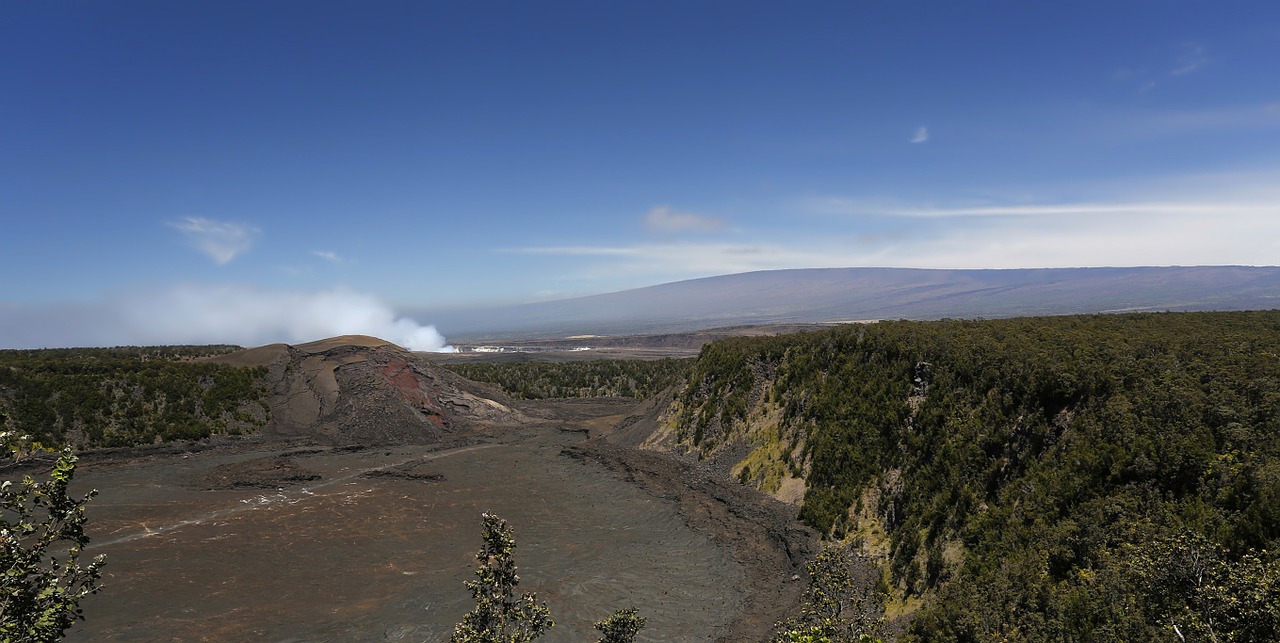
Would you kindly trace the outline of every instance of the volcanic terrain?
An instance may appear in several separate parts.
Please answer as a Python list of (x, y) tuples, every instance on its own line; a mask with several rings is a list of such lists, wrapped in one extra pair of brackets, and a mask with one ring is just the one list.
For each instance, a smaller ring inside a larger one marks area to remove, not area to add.
[(765, 640), (773, 623), (794, 610), (804, 586), (798, 574), (817, 548), (814, 534), (794, 521), (795, 509), (729, 481), (699, 464), (633, 448), (640, 405), (628, 400), (517, 401), (436, 367), (424, 357), (375, 338), (356, 336), (295, 346), (273, 345), (220, 357), (221, 362), (268, 367), (270, 422), (254, 437), (89, 453), (82, 457), (76, 485), (101, 490), (90, 506), (91, 553), (109, 556), (101, 593), (84, 600), (85, 620), (70, 631), (70, 641), (444, 641), (472, 602), (463, 582), (472, 578), (482, 511), (495, 511), (514, 526), (522, 586), (548, 602), (557, 624), (546, 641), (594, 640), (591, 623), (621, 608), (636, 607), (649, 621), (639, 640)]

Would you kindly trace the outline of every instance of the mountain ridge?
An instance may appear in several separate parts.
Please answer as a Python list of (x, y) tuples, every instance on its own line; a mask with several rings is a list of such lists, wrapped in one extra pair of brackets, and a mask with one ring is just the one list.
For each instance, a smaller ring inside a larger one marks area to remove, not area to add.
[(1271, 309), (1280, 305), (1280, 266), (1166, 266), (999, 269), (823, 268), (757, 271), (686, 280), (615, 292), (554, 301), (462, 310), (412, 311), (415, 316), (429, 320), (450, 338), (509, 337), (520, 335), (558, 336), (572, 333), (619, 334), (683, 331), (740, 325), (849, 321), (887, 319), (996, 318), (1023, 316), (1156, 311), (1197, 311)]

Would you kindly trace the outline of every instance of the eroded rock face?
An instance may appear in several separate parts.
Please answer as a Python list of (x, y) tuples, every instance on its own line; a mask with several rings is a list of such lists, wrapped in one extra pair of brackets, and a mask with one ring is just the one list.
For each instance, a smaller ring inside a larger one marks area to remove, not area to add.
[(468, 425), (518, 423), (526, 418), (490, 392), (472, 389), (473, 385), (428, 363), (425, 359), (389, 342), (368, 336), (345, 336), (294, 346), (275, 344), (219, 357), (218, 361), (243, 365), (268, 366), (270, 391), (267, 400), (272, 415), (264, 433), (285, 437), (311, 437), (330, 444), (420, 444), (440, 441), (445, 435)]

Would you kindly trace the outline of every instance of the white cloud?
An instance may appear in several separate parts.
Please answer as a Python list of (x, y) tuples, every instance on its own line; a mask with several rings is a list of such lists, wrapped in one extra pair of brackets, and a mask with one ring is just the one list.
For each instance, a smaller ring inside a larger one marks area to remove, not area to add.
[[(1125, 216), (1136, 215), (1211, 216), (1227, 212), (1265, 216), (1276, 212), (1276, 204), (1244, 202), (1131, 202), (1097, 203), (1084, 202), (1078, 203), (1010, 205), (941, 208), (935, 207), (903, 208), (886, 208), (875, 210), (874, 214), (892, 217), (933, 218), (966, 218), (1011, 217), (1036, 218), (1072, 216)], [(817, 209), (826, 214), (868, 214), (868, 208), (855, 201), (845, 202), (839, 199), (826, 199), (815, 202)]]
[(310, 253), (329, 262), (335, 264), (341, 264), (346, 263), (344, 259), (332, 251), (326, 251), (314, 250)]
[(1275, 265), (1280, 254), (1280, 207), (1261, 215), (1256, 207), (1238, 211), (1229, 204), (1205, 204), (1180, 211), (1133, 212), (1123, 208), (1028, 218), (1007, 218), (991, 220), (988, 225), (948, 226), (925, 238), (897, 245), (890, 253), (896, 260), (894, 265), (927, 267), (988, 268), (1171, 265)]
[(637, 276), (650, 283), (661, 281), (761, 270), (800, 267), (837, 267), (849, 265), (851, 255), (842, 249), (810, 244), (790, 245), (763, 241), (756, 243), (737, 244), (717, 243), (664, 243), (627, 246), (570, 246), (525, 248), (514, 251), (519, 253), (574, 257), (597, 260), (577, 274), (576, 278), (601, 281), (623, 279), (634, 281)]
[(176, 221), (168, 222), (170, 226), (182, 232), (190, 244), (211, 258), (219, 265), (224, 265), (249, 249), (254, 238), (260, 232), (255, 228), (242, 224), (225, 222), (199, 217), (187, 217)]
[[(1037, 203), (989, 203), (978, 206), (870, 206), (855, 199), (826, 199), (810, 202), (811, 210), (829, 215), (844, 214), (850, 222), (866, 222), (869, 217), (879, 217), (880, 223), (911, 231), (908, 238), (890, 239), (879, 248), (891, 265), (904, 267), (985, 268), (1170, 265), (1277, 265), (1280, 261), (1280, 189), (1273, 173), (1246, 173), (1235, 175), (1169, 178), (1139, 186), (1127, 185), (1108, 197), (1087, 201), (1056, 200)], [(1098, 194), (1109, 188), (1093, 187)]]
[(1175, 58), (1174, 67), (1168, 72), (1171, 77), (1183, 76), (1200, 70), (1209, 64), (1209, 59), (1203, 46), (1198, 44), (1190, 43), (1182, 45), (1180, 54)]
[[(1136, 85), (1136, 91), (1141, 94), (1150, 92), (1160, 84), (1157, 79), (1174, 79), (1197, 72), (1210, 65), (1212, 61), (1203, 45), (1194, 43), (1185, 43), (1178, 47), (1178, 52), (1174, 57), (1165, 74), (1161, 75), (1158, 71), (1153, 73), (1143, 68), (1122, 68), (1112, 72), (1112, 80), (1117, 82)], [(1160, 69), (1163, 65), (1158, 64), (1152, 66)]]
[(989, 196), (979, 205), (922, 204), (841, 198), (800, 201), (785, 219), (785, 227), (741, 231), (734, 243), (653, 243), (522, 248), (519, 252), (572, 258), (577, 266), (571, 278), (603, 283), (638, 285), (720, 274), (784, 268), (859, 266), (934, 268), (1006, 268), (1173, 265), (1280, 265), (1280, 174), (1271, 171), (1194, 177), (1168, 177), (1138, 186), (1132, 181), (1090, 186), (1071, 185), (1064, 191), (1094, 193), (1094, 200), (1044, 199), (1029, 203)]
[(705, 216), (691, 213), (673, 211), (668, 206), (659, 206), (651, 209), (644, 217), (645, 227), (652, 232), (669, 234), (687, 231), (708, 232), (713, 232), (721, 230), (727, 227), (727, 223), (723, 218)]
[(916, 144), (927, 142), (929, 139), (929, 133), (927, 127), (921, 126), (916, 130), (914, 135), (910, 140), (911, 143)]
[(186, 285), (143, 295), (129, 295), (91, 304), (65, 304), (54, 307), (26, 308), (9, 307), (0, 318), (0, 336), (8, 347), (36, 347), (227, 343), (251, 346), (278, 342), (299, 343), (348, 334), (373, 335), (415, 351), (451, 351), (435, 328), (396, 314), (385, 302), (373, 295), (343, 288), (320, 291), (276, 291), (241, 285)]

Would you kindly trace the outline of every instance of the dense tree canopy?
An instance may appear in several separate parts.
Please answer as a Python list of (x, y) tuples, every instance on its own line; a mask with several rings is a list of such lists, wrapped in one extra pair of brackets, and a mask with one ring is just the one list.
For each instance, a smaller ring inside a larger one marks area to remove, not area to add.
[(692, 359), (665, 359), (656, 360), (600, 360), (557, 362), (502, 362), (446, 363), (441, 365), (471, 380), (496, 384), (511, 396), (521, 399), (600, 397), (645, 398), (652, 396), (679, 380), (689, 368)]
[(197, 361), (191, 358), (234, 351), (234, 346), (169, 346), (30, 350), (0, 350), (0, 430), (31, 437), (38, 442), (50, 446), (70, 444), (80, 448), (126, 446), (178, 439), (195, 439), (217, 434), (233, 434), (249, 431), (265, 423), (267, 408), (261, 400), (263, 368), (243, 368)]
[[(1160, 640), (1180, 632), (1191, 640), (1212, 630), (1217, 640), (1274, 640), (1280, 607), (1273, 583), (1280, 571), (1274, 552), (1280, 551), (1280, 312), (1110, 315), (977, 321), (885, 322), (782, 337), (729, 339), (706, 347), (677, 403), (677, 433), (688, 446), (710, 456), (724, 442), (745, 439), (758, 448), (740, 469), (740, 479), (764, 486), (779, 475), (803, 475), (808, 483), (800, 517), (830, 536), (854, 536), (868, 548), (886, 551), (886, 575), (901, 606), (920, 606), (908, 636), (921, 640)], [(1190, 560), (1212, 561), (1198, 584), (1157, 570), (1175, 570)]]

